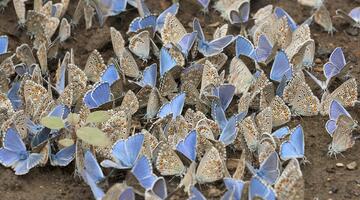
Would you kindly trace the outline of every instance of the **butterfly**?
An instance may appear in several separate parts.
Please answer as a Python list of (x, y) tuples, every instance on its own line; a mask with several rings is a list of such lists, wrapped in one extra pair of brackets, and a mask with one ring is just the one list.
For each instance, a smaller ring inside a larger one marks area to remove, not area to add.
[(21, 82), (13, 82), (10, 89), (9, 89), (7, 93), (7, 97), (10, 101), (14, 110), (19, 110), (22, 105), (22, 100), (20, 96), (19, 95), (19, 91), (21, 84)]
[(109, 83), (110, 86), (113, 85), (116, 81), (120, 79), (120, 76), (115, 65), (111, 63), (107, 67), (102, 73), (100, 77), (100, 81)]
[(224, 178), (223, 180), (227, 189), (227, 190), (223, 196), (222, 195), (222, 200), (240, 199), (238, 200), (240, 200), (242, 196), (242, 192), (244, 188), (245, 184), (242, 180), (238, 180), (230, 178)]
[(75, 157), (76, 145), (74, 144), (67, 147), (65, 147), (59, 151), (55, 154), (50, 154), (50, 162), (52, 166), (67, 166)]
[(270, 79), (274, 81), (280, 82), (282, 79), (284, 75), (288, 81), (289, 80), (292, 78), (292, 67), (290, 62), (285, 52), (281, 50), (276, 54), (271, 70), (270, 75)]
[(302, 71), (298, 72), (300, 73), (296, 73), (285, 88), (282, 96), (285, 102), (288, 103), (291, 107), (292, 111), (296, 114), (304, 116), (313, 116), (317, 115), (319, 111), (320, 105), (319, 99), (314, 95), (311, 89), (305, 81)]
[(69, 23), (66, 18), (63, 18), (61, 21), (59, 31), (58, 37), (59, 37), (60, 42), (63, 42), (67, 40), (71, 35), (71, 27)]
[(90, 109), (98, 108), (100, 106), (110, 101), (111, 101), (111, 96), (112, 96), (109, 83), (105, 82), (99, 82), (93, 86), (93, 88), (86, 92), (83, 99), (84, 104)]
[(322, 27), (326, 31), (332, 35), (335, 30), (336, 32), (336, 30), (333, 25), (332, 22), (330, 13), (324, 4), (323, 4), (315, 11), (314, 16), (314, 21)]
[(143, 145), (144, 139), (144, 135), (142, 134), (138, 134), (131, 136), (125, 140), (119, 140), (113, 145), (112, 150), (112, 156), (114, 161), (110, 160), (105, 160), (101, 162), (101, 166), (108, 168), (110, 167), (120, 169), (129, 169), (133, 167), (135, 163), (139, 156), (140, 151)]
[(210, 0), (197, 0), (203, 8), (205, 12), (208, 11), (208, 7), (210, 3)]
[(162, 105), (159, 110), (157, 116), (161, 118), (164, 118), (170, 114), (172, 114), (173, 119), (174, 119), (181, 114), (185, 101), (185, 93), (181, 93), (176, 96), (169, 102)]
[(292, 32), (296, 30), (298, 27), (297, 23), (296, 23), (290, 15), (283, 9), (279, 7), (276, 7), (274, 10), (275, 15), (279, 18), (281, 18), (285, 16), (287, 20), (287, 22)]
[(228, 35), (224, 37), (213, 40), (211, 42), (207, 41), (204, 34), (199, 21), (196, 17), (193, 22), (193, 28), (198, 34), (198, 48), (199, 52), (203, 54), (206, 57), (212, 56), (216, 55), (220, 53), (229, 45), (233, 42), (233, 37), (232, 35)]
[(224, 162), (221, 157), (219, 152), (215, 147), (211, 147), (211, 148), (207, 150), (205, 154), (201, 160), (196, 171), (196, 179), (199, 184), (208, 183), (216, 181), (222, 179), (224, 176), (225, 166)]
[(286, 136), (290, 134), (290, 130), (288, 126), (284, 126), (284, 127), (279, 128), (272, 133), (272, 136), (278, 139), (282, 139), (286, 137)]
[(172, 69), (177, 66), (177, 61), (176, 63), (175, 57), (174, 59), (170, 53), (169, 49), (165, 47), (162, 47), (160, 53), (160, 76), (162, 77), (164, 76), (166, 72), (168, 72)]
[(168, 194), (167, 192), (167, 188), (165, 180), (163, 177), (158, 177), (154, 182), (151, 188), (145, 192), (145, 199), (155, 199), (166, 199)]
[(16, 0), (12, 3), (14, 4), (15, 12), (18, 18), (18, 22), (20, 26), (23, 26), (25, 23), (27, 21), (25, 16), (26, 14), (25, 1), (21, 0)]
[(143, 71), (141, 79), (137, 82), (135, 82), (135, 83), (144, 88), (144, 87), (149, 86), (153, 88), (156, 87), (157, 73), (157, 65), (158, 64), (154, 63), (149, 66), (146, 67)]
[(100, 181), (104, 180), (105, 177), (94, 155), (88, 150), (87, 150), (84, 155), (84, 168), (81, 173), (81, 175), (86, 183), (89, 185), (96, 200), (101, 200), (105, 194), (103, 190), (97, 185)]
[(255, 177), (260, 179), (271, 185), (275, 184), (280, 174), (280, 161), (277, 152), (273, 152), (260, 164), (260, 168), (258, 169), (252, 168), (254, 167), (247, 163), (245, 164)]
[(189, 199), (187, 200), (206, 200), (205, 196), (194, 186), (191, 186), (190, 189)]
[(269, 185), (265, 183), (257, 177), (253, 177), (250, 182), (248, 197), (249, 195), (249, 199), (256, 199), (256, 197), (259, 198), (267, 200), (275, 200), (276, 198), (276, 194), (272, 187)]
[(8, 52), (8, 37), (7, 35), (3, 35), (1, 36), (0, 37), (0, 55), (4, 54)]
[(250, 2), (248, 1), (243, 1), (240, 5), (238, 9), (239, 10), (231, 10), (229, 14), (230, 23), (233, 24), (241, 24), (245, 23), (249, 20), (250, 8)]
[(193, 161), (195, 161), (196, 157), (196, 152), (197, 138), (197, 134), (195, 130), (191, 130), (184, 139), (179, 141), (176, 146), (176, 150), (179, 152), (180, 152), (190, 160)]
[[(175, 16), (177, 13), (179, 8), (179, 4), (175, 3), (165, 10), (158, 16), (157, 17), (154, 15), (149, 13), (148, 9), (144, 3), (143, 3), (139, 6), (138, 10), (143, 10), (147, 11), (142, 14), (140, 13), (140, 17), (135, 18), (130, 24), (129, 26), (128, 33), (134, 33), (139, 31), (140, 30), (151, 28), (153, 30), (161, 33), (165, 23), (167, 15), (170, 14)], [(141, 16), (141, 15), (143, 15), (145, 16)]]
[(106, 64), (105, 66), (104, 61), (100, 53), (96, 50), (94, 50), (89, 56), (87, 61), (86, 62), (85, 66), (84, 71), (87, 76), (87, 78), (91, 81), (95, 82), (99, 81), (100, 76), (102, 72), (106, 69)]
[(286, 199), (303, 199), (304, 197), (304, 182), (303, 175), (300, 168), (300, 165), (297, 159), (291, 159), (287, 165), (286, 166), (278, 180), (275, 184), (274, 187), (274, 191), (275, 189), (277, 195), (277, 199), (285, 200)]
[(164, 44), (172, 43), (174, 44), (178, 44), (181, 40), (187, 33), (186, 29), (184, 27), (177, 17), (169, 13), (166, 14), (164, 25), (160, 33), (161, 33), (161, 40), (162, 40)]
[(318, 79), (313, 75), (310, 72), (306, 71), (309, 76), (314, 80), (317, 85), (319, 85), (322, 90), (326, 91), (330, 82), (331, 78), (339, 74), (344, 67), (345, 67), (346, 63), (344, 54), (341, 48), (337, 46), (331, 54), (329, 60), (323, 67), (324, 74), (326, 79), (326, 81), (321, 81)]
[(330, 105), (333, 100), (336, 100), (340, 102), (346, 107), (352, 107), (356, 104), (358, 94), (357, 89), (357, 81), (353, 78), (350, 79), (346, 81), (332, 92), (332, 93), (325, 92), (322, 97), (321, 101), (320, 110), (320, 114), (324, 116), (328, 114), (329, 108)]
[(126, 186), (126, 184), (122, 183), (116, 183), (110, 187), (106, 193), (103, 198), (103, 200), (109, 200), (113, 199), (124, 200), (135, 200), (135, 196), (134, 189), (131, 187)]
[(236, 138), (238, 132), (237, 123), (244, 119), (247, 113), (245, 112), (240, 113), (233, 116), (229, 119), (226, 118), (224, 111), (220, 105), (214, 102), (212, 106), (212, 116), (219, 126), (221, 130), (221, 135), (220, 133), (219, 141), (223, 142), (226, 145), (232, 144)]
[(170, 145), (164, 142), (160, 142), (157, 148), (158, 150), (159, 148), (156, 158), (155, 164), (156, 168), (160, 173), (161, 175), (166, 176), (173, 175), (178, 176), (182, 176), (186, 173), (186, 169), (183, 163), (180, 158), (174, 150), (172, 149)]
[(16, 175), (23, 175), (29, 172), (29, 170), (36, 166), (44, 159), (44, 155), (39, 153), (31, 153), (27, 151), (25, 145), (17, 132), (13, 128), (9, 128), (4, 135), (3, 140), (3, 146), (0, 150), (0, 163), (6, 167), (10, 167), (14, 170)]
[(187, 58), (189, 53), (191, 50), (197, 38), (197, 32), (190, 32), (192, 33), (188, 33), (183, 36), (176, 45), (177, 48), (181, 51), (185, 58)]
[(100, 26), (104, 26), (103, 25), (107, 17), (117, 15), (126, 10), (127, 0), (91, 0), (90, 3), (96, 10)]
[(340, 9), (336, 10), (336, 14), (339, 15), (345, 19), (351, 26), (360, 28), (360, 7), (355, 7), (348, 13)]
[[(25, 65), (29, 67), (36, 63), (36, 61), (31, 49), (29, 45), (27, 44), (23, 44), (16, 48), (16, 57), (20, 59)], [(16, 68), (15, 69), (16, 71)]]
[(296, 1), (302, 5), (312, 7), (316, 9), (319, 8), (322, 4), (323, 6), (324, 0), (298, 0)]
[(145, 156), (141, 156), (135, 163), (135, 164), (132, 169), (131, 172), (136, 178), (139, 182), (142, 187), (146, 190), (147, 190), (151, 189), (154, 183), (157, 179), (158, 178), (153, 172), (151, 161)]
[(94, 20), (92, 20), (95, 14), (95, 9), (90, 4), (86, 4), (84, 7), (84, 12), (85, 24), (86, 30), (90, 29), (92, 26), (92, 21)]
[(287, 160), (293, 158), (306, 158), (304, 157), (305, 151), (305, 146), (303, 129), (301, 125), (298, 125), (298, 126), (294, 128), (295, 129), (291, 131), (290, 139), (289, 140), (282, 143), (280, 147), (280, 156), (282, 160)]
[(247, 92), (255, 80), (255, 78), (246, 65), (242, 60), (236, 57), (234, 57), (231, 61), (230, 66), (228, 79), (229, 83), (235, 86), (235, 94), (243, 94)]
[(130, 52), (126, 49), (124, 49), (120, 51), (121, 54), (119, 58), (120, 62), (120, 71), (122, 71), (126, 76), (137, 79), (138, 78), (142, 75), (141, 74), (138, 66), (134, 58)]
[[(335, 100), (333, 100), (330, 105), (329, 108), (329, 118), (331, 118), (327, 121), (325, 126), (326, 130), (330, 136), (334, 136), (333, 135), (337, 127), (337, 122), (341, 114), (342, 115), (346, 116), (351, 119), (352, 119), (351, 115), (348, 112), (342, 105), (339, 101)], [(354, 125), (356, 125), (357, 124), (353, 119)]]
[(145, 61), (149, 58), (150, 46), (150, 33), (147, 31), (143, 31), (133, 36), (129, 39), (129, 50), (139, 57), (140, 58)]

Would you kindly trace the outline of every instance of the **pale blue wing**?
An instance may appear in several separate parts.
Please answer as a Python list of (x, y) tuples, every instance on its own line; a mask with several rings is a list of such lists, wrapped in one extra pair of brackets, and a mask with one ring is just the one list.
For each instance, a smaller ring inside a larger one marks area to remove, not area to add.
[(18, 92), (20, 88), (20, 82), (14, 82), (9, 90), (7, 94), (7, 96), (11, 102), (12, 106), (13, 106), (14, 110), (18, 110), (21, 106), (22, 105), (22, 101), (18, 93)]
[(48, 115), (49, 116), (57, 117), (59, 118), (66, 119), (69, 113), (70, 113), (70, 110), (66, 105), (60, 104), (58, 105), (51, 111), (50, 112)]
[(329, 61), (335, 65), (337, 69), (337, 70), (341, 71), (346, 64), (346, 61), (342, 50), (341, 47), (336, 47), (338, 48), (335, 48), (333, 52), (332, 52), (330, 56)]
[(60, 68), (61, 66), (60, 76), (59, 80), (56, 82), (55, 87), (58, 93), (60, 94), (64, 91), (66, 78), (66, 65), (61, 65)]
[(173, 118), (175, 118), (180, 115), (181, 115), (185, 101), (185, 97), (186, 97), (185, 93), (181, 93), (175, 97), (171, 100), (171, 108), (173, 116)]
[(205, 39), (206, 41), (205, 36), (201, 27), (199, 20), (196, 18), (194, 18), (193, 23), (193, 28), (194, 32), (197, 32), (197, 36), (200, 41), (205, 41)]
[(282, 97), (284, 90), (287, 85), (288, 79), (286, 76), (287, 75), (284, 75), (281, 80), (276, 90), (275, 94), (280, 97)]
[(104, 179), (104, 175), (96, 159), (93, 154), (89, 151), (86, 151), (84, 157), (84, 161), (85, 171), (91, 178), (93, 180), (96, 182), (98, 182)]
[(171, 102), (168, 102), (164, 104), (159, 110), (157, 115), (159, 118), (163, 118), (167, 116), (172, 113), (172, 109)]
[(125, 189), (120, 195), (118, 200), (135, 200), (135, 195), (133, 190), (134, 189), (130, 187), (126, 189)]
[(206, 200), (206, 199), (202, 193), (194, 186), (191, 186), (190, 188), (190, 192), (189, 199), (187, 200)]
[(210, 2), (210, 0), (197, 0), (205, 10), (207, 10)]
[(103, 82), (107, 82), (111, 85), (115, 82), (120, 79), (119, 73), (118, 72), (114, 64), (109, 64), (111, 65), (108, 65), (106, 70), (104, 72), (101, 77), (101, 81)]
[(73, 145), (66, 147), (62, 149), (58, 152), (55, 154), (51, 154), (50, 157), (50, 162), (52, 166), (66, 166), (75, 158), (75, 154), (76, 146), (74, 143)]
[(329, 135), (332, 136), (335, 131), (337, 127), (336, 122), (335, 120), (328, 120), (326, 123), (325, 128)]
[(290, 15), (283, 9), (279, 7), (276, 7), (274, 11), (274, 12), (278, 18), (283, 18), (281, 17), (286, 16), (288, 24), (292, 32), (296, 30), (297, 28), (298, 27), (296, 23)]
[(212, 117), (219, 126), (220, 130), (223, 130), (228, 122), (227, 118), (226, 117), (225, 112), (219, 104), (220, 103), (213, 102), (211, 116), (212, 114)]
[(8, 37), (7, 35), (4, 35), (0, 36), (0, 55), (3, 54), (7, 53), (8, 49)]
[(272, 51), (273, 46), (272, 45), (265, 35), (260, 35), (257, 48), (255, 49), (256, 53), (256, 60), (259, 62), (265, 62), (271, 53)]
[(138, 157), (140, 152), (143, 145), (144, 139), (144, 135), (142, 134), (137, 134), (128, 138), (125, 143), (126, 147), (127, 157), (123, 158), (123, 159), (127, 160), (127, 164), (131, 167), (133, 166)]
[(193, 130), (188, 133), (188, 134), (183, 140), (179, 141), (177, 145), (176, 146), (176, 150), (180, 152), (192, 161), (195, 161), (196, 157), (196, 150), (197, 138), (196, 136), (197, 134), (195, 130)]
[(351, 116), (348, 112), (341, 104), (341, 103), (336, 100), (333, 100), (330, 105), (329, 112), (329, 118), (336, 121), (340, 115), (345, 115), (351, 118)]
[(272, 185), (275, 183), (278, 178), (280, 174), (280, 162), (278, 154), (275, 152), (274, 152), (270, 154), (263, 163), (261, 163), (260, 167), (256, 174), (263, 180)]
[(101, 200), (105, 195), (104, 191), (97, 185), (97, 181), (95, 180), (94, 179), (89, 173), (85, 171), (85, 172), (82, 173), (84, 180), (90, 187), (94, 197), (97, 200)]
[(230, 104), (233, 98), (235, 90), (236, 89), (234, 85), (228, 84), (224, 84), (217, 87), (213, 90), (213, 94), (218, 97), (219, 97), (221, 106), (224, 109), (222, 110), (226, 110)]
[(298, 125), (290, 136), (290, 140), (283, 143), (282, 144), (280, 148), (280, 156), (282, 160), (287, 160), (293, 158), (303, 158), (304, 156), (304, 148), (305, 150), (304, 137), (303, 130), (301, 126), (302, 125)]
[(162, 78), (164, 74), (169, 71), (174, 67), (177, 65), (176, 60), (171, 56), (166, 47), (162, 47), (160, 53), (160, 75)]
[(226, 145), (232, 144), (236, 138), (238, 130), (236, 126), (238, 121), (237, 122), (237, 118), (234, 116), (228, 120), (228, 121), (226, 125), (222, 131), (219, 138), (219, 141), (223, 142)]
[(167, 192), (167, 188), (165, 180), (163, 177), (159, 177), (159, 179), (158, 177), (154, 183), (153, 182), (152, 188), (153, 189), (151, 189), (154, 194), (158, 197), (160, 198), (158, 199), (166, 199), (167, 195), (168, 195)]
[(142, 157), (138, 159), (131, 171), (132, 173), (136, 178), (139, 182), (142, 187), (147, 190), (150, 189), (153, 185), (154, 181), (158, 180), (157, 179), (157, 176), (153, 174), (153, 171), (150, 160), (149, 160), (144, 156), (142, 156)]
[(281, 139), (285, 137), (289, 134), (290, 134), (290, 130), (288, 126), (283, 126), (285, 127), (282, 127), (273, 132), (272, 135), (273, 136), (279, 139)]
[(154, 29), (156, 25), (156, 23), (157, 17), (154, 15), (151, 15), (147, 16), (143, 17), (145, 18), (138, 17), (136, 18), (130, 23), (128, 33), (135, 33), (141, 30), (145, 29), (150, 28)]
[(96, 102), (95, 102), (91, 95), (92, 94), (92, 90), (90, 90), (86, 92), (83, 99), (84, 104), (90, 109), (95, 108), (99, 107), (98, 106)]
[(29, 172), (30, 169), (36, 166), (40, 163), (43, 158), (43, 154), (33, 153), (29, 155), (28, 156), (26, 159), (18, 161), (13, 167), (14, 172), (15, 170), (15, 175), (23, 175)]
[(223, 179), (226, 187), (229, 192), (229, 190), (233, 190), (232, 196), (233, 194), (233, 199), (241, 200), (242, 193), (245, 183), (243, 181), (230, 178), (225, 178)]
[(237, 36), (236, 41), (235, 48), (236, 52), (236, 56), (239, 57), (241, 55), (249, 57), (253, 59), (255, 59), (256, 54), (254, 46), (251, 41), (246, 38), (242, 36)]
[(271, 186), (265, 184), (260, 180), (256, 177), (253, 177), (250, 182), (249, 191), (249, 200), (252, 200), (256, 198), (254, 197), (259, 197), (264, 200), (276, 200), (276, 195), (274, 191), (271, 187)]
[(360, 23), (360, 7), (355, 7), (357, 8), (352, 9), (349, 13), (348, 15), (354, 20), (358, 23)]
[(15, 164), (20, 158), (19, 154), (16, 152), (11, 151), (4, 148), (0, 148), (0, 162), (3, 166), (8, 167), (9, 167)]
[(163, 27), (165, 22), (165, 17), (166, 19), (167, 14), (170, 14), (169, 13), (174, 16), (177, 14), (179, 7), (179, 3), (175, 3), (161, 13), (157, 18), (156, 23), (156, 31), (158, 31), (162, 30)]
[(179, 46), (181, 51), (185, 57), (187, 57), (189, 52), (191, 49), (195, 41), (197, 36), (197, 32), (191, 32), (193, 33), (188, 33), (184, 35), (178, 43), (178, 47)]
[(209, 43), (210, 48), (217, 49), (223, 49), (229, 45), (233, 42), (233, 38), (235, 38), (231, 35), (226, 35), (228, 36), (225, 36), (221, 38), (216, 39), (210, 42)]
[(285, 52), (281, 50), (276, 54), (271, 70), (270, 75), (270, 79), (274, 81), (280, 82), (282, 80), (283, 76), (286, 76), (287, 80), (290, 80), (292, 77), (292, 71), (290, 62)]
[(109, 83), (105, 82), (103, 82), (98, 84), (94, 87), (94, 88), (91, 94), (92, 99), (96, 102), (97, 106), (98, 107), (110, 101), (111, 99), (111, 91)]
[(245, 2), (241, 4), (239, 9), (240, 21), (242, 23), (244, 23), (248, 21), (249, 20), (250, 8), (250, 4), (249, 2)]
[(145, 68), (143, 74), (143, 80), (141, 81), (143, 85), (143, 86), (150, 85), (151, 87), (155, 87), (156, 86), (157, 74), (157, 64), (155, 63)]
[(96, 12), (99, 22), (100, 26), (104, 26), (103, 25), (105, 21), (106, 17), (110, 16), (114, 16), (126, 10), (126, 8), (127, 0), (91, 0), (92, 5), (95, 7)]
[(3, 147), (8, 150), (19, 153), (24, 152), (26, 152), (26, 148), (24, 143), (19, 135), (13, 128), (9, 128), (6, 132), (6, 133), (3, 139)]

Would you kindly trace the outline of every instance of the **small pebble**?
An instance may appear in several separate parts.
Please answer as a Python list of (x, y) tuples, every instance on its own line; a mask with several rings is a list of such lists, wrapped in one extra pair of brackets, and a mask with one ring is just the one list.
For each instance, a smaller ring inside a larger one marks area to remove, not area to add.
[(355, 170), (357, 167), (357, 163), (354, 161), (346, 165), (347, 169), (350, 170)]
[(316, 64), (321, 64), (322, 62), (323, 61), (319, 58), (316, 58), (315, 61)]
[(343, 167), (346, 166), (342, 163), (336, 163), (336, 166), (339, 167)]
[(331, 178), (329, 177), (328, 176), (327, 181), (331, 181)]

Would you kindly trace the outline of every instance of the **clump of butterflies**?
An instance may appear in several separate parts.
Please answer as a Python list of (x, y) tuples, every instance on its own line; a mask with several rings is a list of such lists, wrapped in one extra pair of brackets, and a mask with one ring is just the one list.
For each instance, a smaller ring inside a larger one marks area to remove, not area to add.
[[(143, 1), (79, 0), (70, 24), (64, 16), (70, 0), (63, 0), (59, 3), (34, 1), (32, 10), (25, 11), (25, 0), (12, 0), (20, 24), (26, 27), (27, 32), (33, 39), (32, 49), (27, 43), (17, 47), (15, 53), (8, 51), (8, 36), (0, 36), (1, 78), (0, 118), (3, 144), (0, 150), (0, 162), (3, 166), (12, 168), (16, 175), (23, 175), (36, 166), (67, 166), (75, 159), (76, 172), (91, 188), (95, 199), (135, 199), (135, 193), (147, 199), (167, 199), (179, 193), (191, 199), (206, 199), (195, 185), (223, 182), (226, 189), (221, 199), (261, 198), (266, 199), (304, 199), (304, 182), (299, 163), (306, 161), (305, 154), (304, 132), (301, 124), (291, 128), (285, 125), (295, 116), (330, 115), (325, 127), (332, 139), (328, 152), (330, 156), (335, 156), (352, 147), (355, 142), (353, 131), (359, 126), (345, 107), (353, 107), (358, 100), (357, 81), (353, 78), (348, 79), (332, 92), (328, 89), (331, 82), (347, 65), (342, 49), (338, 47), (331, 54), (323, 69), (325, 80), (319, 80), (312, 72), (315, 49), (315, 43), (310, 34), (309, 19), (299, 26), (284, 9), (270, 5), (260, 9), (253, 15), (254, 25), (249, 31), (250, 40), (244, 35), (228, 35), (228, 23), (217, 28), (212, 39), (206, 38), (199, 20), (195, 18), (189, 34), (176, 16), (180, 5), (175, 3), (158, 15), (153, 14)], [(132, 21), (127, 32), (128, 42), (116, 28), (110, 28), (114, 56), (106, 64), (97, 49), (91, 53), (83, 69), (75, 64), (73, 51), (66, 52), (59, 61), (54, 73), (47, 61), (58, 57), (58, 47), (71, 36), (71, 24), (77, 24), (84, 15), (86, 27), (91, 27), (95, 12), (101, 26), (107, 17), (116, 15), (126, 10), (127, 3), (137, 8), (140, 15)], [(224, 19), (241, 27), (243, 33), (247, 32), (246, 25), (249, 20), (250, 4), (249, 0), (218, 0), (214, 6)], [(360, 28), (360, 7), (349, 12), (337, 11), (354, 27)], [(312, 78), (323, 92), (321, 100), (313, 93), (305, 80), (305, 74)], [(115, 170), (127, 174), (110, 187), (103, 187)], [(168, 194), (165, 177), (181, 177), (176, 189)], [(297, 0), (302, 4), (317, 8), (314, 16), (316, 21), (318, 11), (325, 8), (321, 1)], [(235, 42), (235, 55), (227, 66), (228, 56), (222, 51)], [(158, 60), (142, 70), (137, 63), (137, 58), (144, 62)], [(228, 168), (229, 157), (236, 157), (236, 167)], [(200, 5), (207, 11), (210, 1), (199, 0)], [(100, 166), (112, 169), (106, 177)], [(252, 174), (247, 182), (246, 169)], [(265, 71), (270, 71), (269, 78)], [(35, 58), (33, 49), (37, 50)]]

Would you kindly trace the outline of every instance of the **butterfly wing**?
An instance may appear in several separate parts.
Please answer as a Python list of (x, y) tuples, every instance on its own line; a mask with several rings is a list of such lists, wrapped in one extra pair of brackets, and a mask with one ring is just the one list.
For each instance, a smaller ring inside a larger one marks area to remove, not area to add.
[(185, 57), (187, 57), (189, 52), (191, 49), (195, 41), (197, 36), (197, 32), (191, 32), (193, 33), (188, 33), (182, 37), (180, 41), (178, 42), (178, 46), (179, 46), (181, 51)]
[(124, 190), (120, 195), (118, 200), (135, 200), (135, 195), (133, 189), (134, 188), (128, 188)]
[(285, 127), (282, 127), (273, 132), (272, 135), (273, 136), (279, 139), (281, 139), (288, 135), (289, 133), (290, 135), (290, 130), (288, 126), (283, 126)]
[(124, 158), (127, 159), (126, 165), (127, 164), (130, 166), (128, 167), (132, 167), (137, 159), (141, 149), (143, 145), (144, 139), (144, 135), (142, 134), (137, 134), (128, 138), (126, 142), (126, 147), (127, 157)]
[(287, 160), (293, 158), (303, 158), (304, 156), (305, 151), (304, 136), (303, 130), (300, 124), (295, 129), (290, 136), (290, 140), (283, 143), (282, 144), (280, 148), (280, 156), (282, 160)]
[(89, 177), (96, 182), (100, 181), (104, 179), (104, 175), (96, 159), (93, 154), (89, 151), (86, 151), (84, 157), (84, 165), (85, 169), (84, 170)]
[(241, 55), (243, 55), (254, 59), (256, 55), (255, 54), (255, 49), (253, 44), (246, 38), (242, 36), (237, 36), (236, 41), (236, 46), (235, 44), (236, 50), (236, 56), (239, 57)]
[(169, 7), (165, 10), (157, 17), (156, 24), (156, 31), (161, 32), (162, 29), (165, 23), (165, 19), (168, 13), (170, 13), (170, 14), (175, 16), (177, 14), (179, 7), (179, 3), (175, 3)]
[(4, 35), (0, 36), (0, 55), (3, 54), (7, 53), (8, 47), (8, 37), (7, 35)]
[(165, 73), (169, 71), (177, 65), (176, 61), (171, 55), (166, 47), (162, 47), (160, 53), (160, 76), (162, 77)]
[(286, 77), (288, 81), (289, 80), (292, 78), (292, 70), (290, 62), (285, 52), (281, 50), (276, 54), (274, 62), (271, 69), (270, 75), (270, 79), (274, 81), (280, 82), (285, 74)]
[(76, 146), (74, 143), (72, 146), (66, 147), (62, 149), (58, 152), (56, 154), (52, 154), (50, 155), (50, 159), (51, 165), (56, 166), (66, 166), (75, 158), (75, 154)]
[(100, 83), (94, 86), (94, 88), (91, 93), (91, 97), (94, 101), (97, 106), (98, 107), (110, 101), (111, 99), (111, 92), (109, 83), (105, 82), (100, 82)]
[(256, 174), (263, 180), (272, 185), (275, 183), (278, 178), (280, 174), (280, 162), (278, 154), (275, 152), (274, 152), (270, 154), (263, 163), (261, 163), (260, 167)]
[(171, 108), (173, 116), (173, 118), (175, 118), (180, 115), (181, 115), (185, 101), (185, 97), (186, 97), (185, 93), (181, 93), (175, 97), (171, 100)]
[[(232, 178), (224, 178), (224, 182), (226, 187), (228, 191), (233, 190), (233, 194), (232, 195), (233, 199), (238, 199), (240, 200), (242, 195), (243, 187), (244, 189), (245, 183), (243, 181), (234, 179)], [(231, 199), (230, 197), (229, 199)]]
[(340, 115), (345, 115), (349, 117), (351, 117), (347, 110), (343, 107), (341, 103), (336, 100), (333, 100), (330, 105), (329, 112), (329, 117), (331, 120), (335, 120), (336, 121)]
[(143, 78), (141, 82), (144, 86), (147, 85), (152, 86), (150, 87), (154, 87), (156, 86), (157, 74), (157, 64), (155, 63), (151, 65), (144, 69), (143, 76)]
[(111, 85), (115, 82), (120, 79), (120, 78), (119, 74), (114, 64), (111, 64), (107, 66), (106, 70), (102, 73), (101, 78), (100, 77), (101, 82), (107, 82)]
[(25, 152), (26, 150), (26, 149), (25, 145), (17, 132), (13, 128), (9, 128), (6, 132), (6, 133), (3, 140), (3, 148), (4, 148), (10, 151), (19, 153), (21, 152)]
[(323, 71), (324, 69), (324, 74), (327, 79), (329, 79), (334, 76), (335, 76), (340, 73), (341, 70), (345, 67), (346, 63), (344, 55), (342, 49), (339, 47), (338, 47), (334, 49), (334, 50), (331, 54), (329, 60), (324, 66)]
[(156, 180), (157, 178), (153, 173), (153, 168), (152, 170), (151, 162), (144, 156), (143, 156), (137, 160), (134, 166), (131, 171), (132, 173), (137, 179), (142, 187), (146, 189), (151, 189), (151, 188)]
[(274, 200), (276, 199), (276, 195), (271, 186), (267, 185), (261, 181), (261, 180), (256, 177), (253, 177), (250, 182), (249, 191), (249, 199), (256, 199), (256, 197), (263, 199), (270, 200)]
[(196, 150), (197, 138), (197, 134), (195, 130), (193, 130), (189, 132), (187, 136), (176, 145), (176, 150), (180, 152), (192, 161), (195, 161), (196, 157)]
[(286, 16), (288, 24), (291, 29), (292, 32), (296, 30), (298, 26), (297, 25), (296, 23), (288, 13), (283, 9), (279, 7), (276, 7), (274, 11), (274, 12), (278, 18), (283, 18), (281, 17)]
[(3, 166), (8, 167), (14, 165), (18, 160), (19, 162), (20, 156), (17, 152), (11, 151), (5, 148), (0, 148), (0, 162)]
[(194, 186), (192, 186), (191, 185), (190, 190), (189, 200), (206, 200), (206, 199), (202, 193)]
[(267, 35), (260, 35), (257, 48), (255, 49), (256, 53), (256, 60), (259, 62), (265, 62), (270, 55), (271, 55), (273, 47), (272, 45), (266, 36)]

